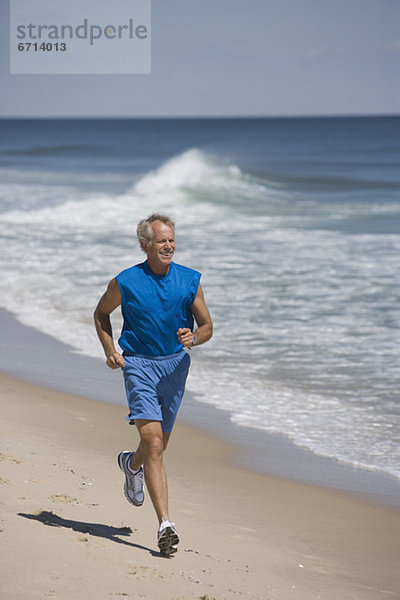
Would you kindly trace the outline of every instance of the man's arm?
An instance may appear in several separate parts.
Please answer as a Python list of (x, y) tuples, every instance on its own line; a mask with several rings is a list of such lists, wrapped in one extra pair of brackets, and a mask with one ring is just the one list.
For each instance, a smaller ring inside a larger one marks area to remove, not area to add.
[(196, 297), (191, 307), (191, 311), (197, 324), (197, 329), (193, 332), (187, 328), (180, 328), (177, 333), (179, 341), (185, 346), (189, 348), (193, 346), (193, 334), (196, 339), (196, 346), (205, 343), (212, 337), (213, 331), (213, 325), (205, 300), (203, 291), (200, 284), (196, 296)]
[(106, 291), (100, 300), (94, 312), (94, 320), (97, 333), (104, 350), (107, 360), (107, 364), (111, 369), (116, 369), (125, 365), (123, 356), (117, 352), (114, 345), (110, 315), (121, 303), (121, 293), (116, 278), (113, 278), (110, 282)]

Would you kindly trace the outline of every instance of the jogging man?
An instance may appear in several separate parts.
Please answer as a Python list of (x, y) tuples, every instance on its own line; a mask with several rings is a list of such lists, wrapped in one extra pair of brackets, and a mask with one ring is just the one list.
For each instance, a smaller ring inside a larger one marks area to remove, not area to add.
[[(111, 280), (94, 313), (96, 329), (105, 353), (107, 365), (113, 369), (122, 368), (130, 413), (127, 419), (131, 424), (135, 424), (140, 436), (140, 442), (136, 451), (124, 451), (119, 454), (118, 463), (125, 476), (124, 490), (127, 501), (135, 506), (141, 506), (144, 500), (143, 477), (159, 521), (157, 539), (160, 552), (166, 555), (176, 552), (179, 539), (176, 529), (169, 516), (167, 482), (163, 459), (182, 398), (190, 363), (190, 355), (185, 350), (204, 343), (212, 337), (212, 323), (200, 283), (201, 273), (172, 262), (175, 249), (175, 227), (173, 221), (165, 215), (154, 214), (138, 223), (137, 234), (140, 245), (147, 256), (147, 260), (123, 271)], [(114, 345), (110, 315), (121, 304), (124, 322), (119, 342), (123, 354), (117, 352)], [(193, 330), (195, 320), (198, 328)]]

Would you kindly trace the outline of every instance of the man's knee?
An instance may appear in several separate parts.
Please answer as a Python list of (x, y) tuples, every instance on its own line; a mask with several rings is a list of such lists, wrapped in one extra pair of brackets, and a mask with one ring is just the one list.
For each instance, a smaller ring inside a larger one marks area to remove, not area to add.
[(145, 458), (157, 458), (161, 457), (164, 449), (164, 444), (162, 432), (148, 430), (147, 432), (140, 432), (144, 434), (141, 437), (141, 443), (143, 451)]
[(144, 452), (145, 458), (158, 458), (162, 456), (164, 448), (162, 437), (156, 436), (148, 438), (144, 442)]
[(154, 421), (136, 420), (136, 424), (140, 434), (141, 441), (140, 445), (144, 455), (145, 461), (148, 459), (161, 459), (165, 445), (165, 434), (163, 434), (160, 422)]

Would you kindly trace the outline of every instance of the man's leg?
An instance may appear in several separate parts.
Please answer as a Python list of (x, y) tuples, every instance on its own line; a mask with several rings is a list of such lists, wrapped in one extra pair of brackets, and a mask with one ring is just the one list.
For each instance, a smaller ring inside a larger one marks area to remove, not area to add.
[(168, 508), (168, 495), (167, 480), (163, 460), (163, 453), (169, 441), (170, 433), (162, 433), (161, 422), (138, 419), (134, 420), (140, 436), (140, 443), (138, 449), (131, 459), (130, 464), (130, 468), (134, 470), (138, 469), (143, 463), (144, 471), (144, 475), (148, 491), (158, 518), (160, 525), (163, 520), (169, 521)]
[(163, 453), (168, 444), (170, 433), (162, 433), (161, 421), (156, 421), (136, 419), (135, 422), (140, 435), (140, 443), (137, 452), (131, 457), (129, 468), (134, 469), (140, 468), (141, 463), (143, 463), (144, 475), (149, 493), (159, 521), (159, 528), (157, 534), (157, 541), (161, 554), (169, 556), (177, 551), (177, 546), (179, 542), (179, 537), (175, 528), (175, 524), (170, 522), (168, 511), (168, 495), (167, 480), (163, 460)]
[[(143, 446), (141, 441), (136, 451), (132, 455), (130, 460), (129, 467), (132, 471), (136, 471), (142, 466), (144, 462)], [(163, 432), (163, 447), (164, 453), (167, 448), (171, 432), (167, 433)]]

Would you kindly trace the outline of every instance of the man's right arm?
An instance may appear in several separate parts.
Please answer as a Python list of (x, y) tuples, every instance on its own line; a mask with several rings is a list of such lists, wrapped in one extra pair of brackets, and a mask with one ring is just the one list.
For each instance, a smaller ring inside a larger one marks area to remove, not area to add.
[(113, 278), (110, 282), (105, 293), (101, 298), (94, 312), (94, 320), (97, 333), (104, 350), (107, 360), (107, 364), (111, 369), (116, 369), (125, 365), (123, 356), (117, 352), (114, 345), (110, 315), (121, 303), (121, 293), (116, 278)]

